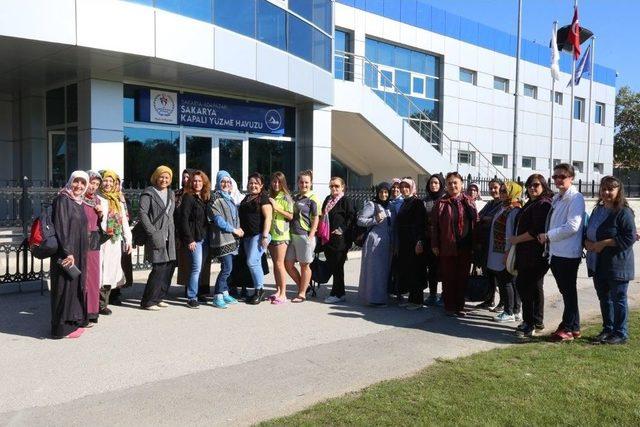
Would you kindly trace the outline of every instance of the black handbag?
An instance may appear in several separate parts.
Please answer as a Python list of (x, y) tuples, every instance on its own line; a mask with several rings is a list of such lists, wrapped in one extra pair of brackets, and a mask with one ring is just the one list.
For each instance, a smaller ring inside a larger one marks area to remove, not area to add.
[(321, 260), (318, 254), (314, 255), (314, 259), (310, 265), (310, 268), (312, 273), (311, 280), (319, 284), (323, 284), (328, 282), (332, 275), (330, 267), (327, 261)]
[(491, 286), (490, 278), (478, 271), (477, 267), (473, 266), (472, 272), (469, 277), (468, 284), (465, 293), (465, 300), (471, 302), (484, 302), (493, 288)]

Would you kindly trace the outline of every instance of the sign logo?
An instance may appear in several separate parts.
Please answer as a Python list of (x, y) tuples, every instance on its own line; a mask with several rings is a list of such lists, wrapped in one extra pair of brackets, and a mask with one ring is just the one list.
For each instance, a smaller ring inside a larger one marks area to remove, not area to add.
[(273, 131), (277, 130), (281, 127), (282, 123), (282, 118), (280, 114), (277, 110), (272, 109), (267, 111), (265, 115), (265, 121), (266, 125), (269, 129)]
[(150, 121), (162, 123), (177, 124), (177, 94), (173, 92), (150, 90), (150, 97), (151, 101), (150, 110)]

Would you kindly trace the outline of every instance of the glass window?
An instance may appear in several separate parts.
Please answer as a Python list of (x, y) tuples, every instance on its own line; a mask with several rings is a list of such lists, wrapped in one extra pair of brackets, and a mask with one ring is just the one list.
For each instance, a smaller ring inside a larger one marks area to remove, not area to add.
[(425, 74), (432, 76), (438, 76), (440, 75), (439, 70), (439, 58), (431, 55), (426, 55), (425, 57), (426, 63)]
[[(249, 170), (251, 174), (256, 171), (269, 178), (273, 172), (282, 171), (286, 176), (288, 182), (295, 183), (294, 166), (294, 155), (295, 157), (294, 143), (285, 141), (249, 138)], [(240, 186), (244, 187), (245, 182)]]
[(207, 22), (212, 22), (212, 4), (211, 0), (155, 0), (155, 7), (188, 17)]
[(461, 81), (475, 85), (476, 83), (476, 72), (474, 71), (463, 68), (459, 68), (459, 77), (460, 81)]
[(64, 185), (67, 179), (66, 158), (66, 137), (64, 131), (53, 131), (49, 133), (49, 145), (51, 165), (51, 185), (56, 186), (60, 186)]
[(410, 69), (415, 72), (423, 74), (427, 74), (426, 67), (427, 55), (421, 52), (411, 51), (411, 65)]
[(409, 94), (411, 90), (411, 76), (409, 72), (402, 71), (396, 70), (395, 73), (395, 83), (397, 88), (402, 92), (406, 94)]
[(393, 72), (386, 70), (381, 70), (380, 73), (380, 86), (383, 87), (393, 87)]
[(575, 97), (574, 100), (574, 111), (573, 118), (577, 120), (584, 121), (584, 106), (585, 100), (582, 98)]
[(250, 37), (255, 37), (255, 14), (256, 0), (214, 0), (214, 23), (219, 26)]
[(384, 65), (390, 66), (394, 66), (395, 61), (394, 56), (394, 46), (382, 42), (378, 42), (378, 63)]
[(562, 160), (560, 159), (553, 159), (553, 165), (554, 167), (560, 164), (561, 162), (562, 164)]
[(289, 51), (295, 55), (310, 62), (312, 61), (312, 27), (311, 27), (303, 21), (294, 16), (290, 15), (288, 21), (288, 41)]
[(77, 84), (72, 84), (66, 87), (66, 122), (69, 123), (78, 122), (78, 107), (77, 88)]
[(494, 89), (507, 93), (509, 92), (509, 80), (507, 79), (502, 78), (498, 77), (494, 77)]
[(411, 97), (411, 99), (416, 106), (433, 121), (438, 122), (439, 120), (438, 102), (432, 100), (422, 99), (424, 98)]
[(531, 169), (535, 169), (535, 158), (533, 157), (522, 157), (522, 163), (521, 161), (522, 168)]
[(563, 93), (561, 92), (555, 92), (554, 97), (554, 102), (559, 105), (563, 105)]
[(76, 127), (71, 127), (66, 129), (66, 168), (67, 166), (66, 175), (69, 176), (73, 170), (74, 171), (78, 169), (78, 132)]
[(524, 96), (529, 97), (536, 99), (537, 99), (537, 87), (532, 85), (524, 84)]
[(332, 42), (331, 38), (327, 36), (320, 31), (312, 27), (312, 63), (330, 72), (331, 68), (331, 60)]
[(335, 29), (334, 38), (335, 54), (334, 59), (334, 76), (339, 79), (353, 81), (352, 62), (352, 57), (346, 53), (352, 52), (351, 45), (351, 33)]
[(287, 14), (283, 9), (276, 6), (265, 0), (258, 0), (257, 7), (257, 39), (265, 43), (280, 49), (286, 50), (286, 20)]
[(179, 132), (155, 129), (145, 129), (124, 127), (124, 175), (127, 188), (143, 188), (149, 185), (149, 178), (157, 166), (161, 164), (167, 165), (174, 171), (173, 178), (174, 188), (178, 181), (179, 173)]
[(185, 138), (186, 152), (186, 167), (189, 168), (200, 170), (206, 173), (208, 177), (212, 177), (211, 170), (211, 153), (212, 139), (211, 137), (191, 135), (187, 135)]
[(595, 123), (599, 124), (604, 125), (604, 120), (605, 104), (596, 102), (595, 107)]
[(331, 33), (332, 19), (332, 11), (331, 0), (288, 0), (289, 9), (306, 19), (312, 22), (327, 33)]
[(226, 170), (237, 182), (241, 182), (244, 179), (242, 173), (242, 145), (243, 141), (239, 139), (220, 138), (219, 143), (219, 170)]
[(581, 161), (573, 161), (572, 164), (576, 172), (582, 173), (583, 171), (583, 162)]
[(414, 94), (418, 94), (423, 95), (424, 93), (424, 78), (414, 77), (413, 78), (413, 84), (412, 91)]
[(492, 157), (492, 164), (495, 166), (502, 167), (506, 167), (507, 160), (507, 156), (503, 154), (493, 154)]
[(604, 174), (604, 164), (602, 163), (594, 163), (593, 166), (593, 172), (601, 174)]
[(394, 67), (399, 68), (406, 70), (411, 70), (411, 51), (408, 49), (400, 47), (395, 47), (394, 52)]
[(466, 164), (474, 166), (475, 164), (475, 152), (463, 151), (459, 151), (458, 154), (458, 163), (462, 164)]
[(379, 59), (378, 58), (378, 42), (375, 40), (368, 38), (366, 38), (365, 43), (365, 57), (370, 61), (376, 63), (380, 63)]
[(439, 99), (439, 80), (437, 79), (431, 78), (427, 78), (426, 81), (426, 97), (428, 98), (435, 99)]
[(65, 96), (65, 88), (61, 87), (47, 91), (46, 96), (46, 125), (51, 126), (63, 124), (65, 123), (65, 104), (64, 100)]
[(379, 73), (377, 68), (373, 65), (368, 63), (365, 63), (365, 84), (370, 87), (373, 88), (377, 88), (378, 86), (378, 77)]

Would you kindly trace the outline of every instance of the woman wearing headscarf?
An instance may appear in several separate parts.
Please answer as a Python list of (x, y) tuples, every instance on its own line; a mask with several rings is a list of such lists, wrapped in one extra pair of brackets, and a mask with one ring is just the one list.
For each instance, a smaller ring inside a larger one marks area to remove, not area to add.
[(376, 306), (386, 305), (388, 296), (387, 291), (388, 280), (391, 264), (391, 258), (393, 238), (393, 228), (395, 213), (391, 209), (389, 201), (390, 184), (383, 182), (376, 187), (376, 196), (370, 201), (366, 202), (363, 208), (359, 213), (357, 219), (357, 224), (362, 227), (366, 227), (368, 233), (362, 248), (362, 253), (358, 293), (360, 298), (364, 303)]
[(121, 194), (117, 185), (119, 178), (116, 172), (106, 169), (102, 173), (102, 183), (98, 195), (102, 209), (101, 228), (109, 238), (100, 248), (101, 271), (100, 314), (110, 315), (111, 311), (108, 307), (110, 293), (112, 289), (122, 286), (125, 282), (124, 273), (121, 266), (122, 252), (130, 253), (132, 238), (125, 205), (121, 200)]
[(170, 188), (172, 177), (172, 170), (165, 165), (157, 167), (150, 179), (152, 186), (147, 187), (140, 196), (139, 207), (139, 217), (147, 237), (147, 242), (145, 246), (145, 259), (152, 264), (152, 270), (148, 277), (144, 292), (141, 301), (141, 308), (156, 311), (169, 305), (162, 301), (167, 295), (170, 285), (176, 257), (175, 244), (175, 232), (174, 217), (175, 201), (173, 192)]
[(219, 259), (221, 266), (221, 270), (215, 282), (213, 306), (225, 310), (229, 304), (237, 304), (237, 300), (229, 294), (229, 282), (233, 266), (233, 256), (238, 254), (239, 239), (243, 237), (244, 233), (240, 226), (237, 206), (232, 195), (232, 188), (233, 182), (228, 172), (221, 169), (217, 174), (215, 191), (207, 207), (207, 216), (210, 222), (209, 232), (208, 230), (210, 257)]
[[(399, 291), (396, 272), (397, 270), (397, 251), (395, 247), (397, 243), (394, 238), (394, 249), (393, 247), (391, 257), (392, 259), (390, 272), (388, 280), (388, 293), (395, 296), (399, 302), (402, 302), (402, 296)], [(391, 180), (390, 191), (390, 206), (396, 217), (403, 201), (403, 197), (400, 190), (400, 186), (401, 178), (394, 178)]]
[[(78, 338), (84, 331), (83, 327), (87, 321), (87, 316), (83, 293), (85, 288), (87, 263), (87, 253), (89, 246), (87, 218), (83, 206), (83, 197), (89, 181), (89, 177), (85, 171), (73, 171), (65, 187), (59, 192), (52, 205), (52, 219), (56, 232), (58, 243), (58, 253), (51, 258), (51, 333), (54, 338)], [(64, 270), (72, 266), (77, 267), (81, 273), (75, 278)]]
[(466, 193), (475, 203), (478, 210), (484, 207), (485, 202), (483, 200), (480, 194), (480, 187), (477, 183), (473, 182), (468, 185)]
[(452, 316), (464, 317), (465, 293), (469, 277), (471, 263), (472, 237), (477, 218), (477, 213), (474, 202), (462, 191), (462, 176), (457, 172), (449, 172), (445, 179), (447, 191), (447, 195), (436, 201), (431, 218), (431, 248), (433, 252), (439, 259), (439, 270), (443, 285), (443, 302), (447, 315)]
[[(176, 235), (176, 245), (177, 267), (177, 284), (181, 285), (185, 287), (185, 296), (187, 296), (191, 270), (191, 262), (189, 254), (190, 252), (188, 248), (183, 246), (177, 232)], [(187, 168), (183, 170), (181, 177), (181, 188), (174, 192), (175, 207), (174, 216), (174, 223), (179, 224), (179, 216), (182, 199), (189, 186), (189, 181), (191, 176), (195, 171), (195, 169)]]
[(438, 259), (431, 250), (430, 233), (430, 228), (431, 214), (436, 201), (443, 197), (446, 193), (444, 176), (440, 173), (431, 176), (427, 182), (427, 194), (423, 200), (426, 212), (426, 241), (424, 247), (428, 249), (425, 252), (425, 259), (427, 267), (427, 279), (429, 290), (429, 295), (425, 303), (428, 307), (440, 303), (437, 296), (438, 274), (437, 269)]
[(322, 206), (322, 213), (319, 221), (329, 221), (330, 240), (323, 247), (324, 252), (332, 273), (333, 279), (333, 284), (330, 294), (323, 302), (333, 304), (345, 301), (344, 264), (346, 262), (347, 252), (352, 244), (350, 233), (353, 224), (355, 220), (356, 212), (352, 201), (349, 197), (345, 196), (345, 181), (340, 177), (332, 177), (329, 184), (330, 193), (325, 199)]
[(400, 294), (409, 292), (409, 299), (406, 305), (407, 309), (412, 310), (420, 309), (423, 305), (423, 296), (425, 285), (425, 260), (423, 255), (426, 241), (426, 213), (424, 204), (417, 196), (416, 182), (411, 178), (402, 178), (400, 185), (403, 201), (396, 218), (397, 252), (397, 265), (396, 276)]
[(85, 282), (84, 295), (88, 321), (93, 323), (97, 323), (100, 309), (100, 287), (101, 275), (100, 271), (101, 265), (100, 259), (101, 231), (100, 225), (102, 221), (102, 207), (96, 193), (100, 186), (102, 181), (100, 174), (91, 170), (87, 172), (89, 180), (85, 194), (83, 196), (83, 207), (87, 220), (89, 239), (89, 246), (87, 252), (85, 274)]
[(489, 236), (488, 246), (487, 269), (490, 276), (494, 277), (499, 287), (501, 299), (504, 303), (504, 311), (493, 318), (497, 322), (512, 322), (521, 319), (520, 307), (521, 303), (514, 282), (514, 278), (506, 269), (506, 259), (511, 246), (511, 238), (514, 234), (517, 217), (521, 208), (521, 201), (522, 187), (514, 181), (508, 181), (500, 187), (500, 198), (502, 205), (492, 220)]

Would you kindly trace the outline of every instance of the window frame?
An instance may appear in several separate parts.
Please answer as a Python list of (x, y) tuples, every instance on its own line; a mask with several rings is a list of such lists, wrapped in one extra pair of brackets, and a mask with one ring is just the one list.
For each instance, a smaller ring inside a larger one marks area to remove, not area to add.
[(562, 106), (563, 104), (563, 92), (562, 92), (557, 91), (553, 92), (553, 102), (554, 102), (558, 105)]
[[(536, 157), (530, 156), (522, 156), (521, 161), (521, 168), (535, 170), (536, 168)], [(530, 161), (530, 165), (529, 166), (525, 166), (524, 162), (526, 160)]]
[[(585, 99), (580, 97), (574, 96), (574, 104), (573, 119), (576, 120), (583, 122), (585, 121), (585, 106), (586, 104)], [(579, 112), (575, 104), (580, 105)], [(576, 113), (578, 113), (580, 118), (576, 118)]]
[[(493, 153), (491, 159), (492, 165), (498, 167), (507, 168), (507, 155), (505, 154), (499, 154)], [(493, 160), (498, 157), (502, 158), (501, 159), (501, 163), (499, 164), (495, 164), (497, 163)]]
[(593, 171), (594, 173), (598, 173), (602, 175), (604, 175), (604, 163), (600, 162), (594, 162), (593, 165)]
[[(420, 76), (412, 75), (411, 78), (411, 93), (412, 95), (417, 94), (422, 96), (423, 97), (427, 95), (425, 95), (426, 87), (426, 76)], [(415, 90), (415, 82), (416, 80), (421, 81), (422, 87), (422, 91), (420, 92)]]
[[(606, 105), (603, 103), (599, 102), (595, 102), (594, 115), (594, 123), (599, 124), (603, 126), (605, 126), (605, 117)], [(600, 121), (598, 121), (598, 108), (600, 108)]]
[[(498, 90), (505, 93), (509, 93), (509, 83), (510, 83), (509, 79), (497, 76), (494, 76), (494, 80), (493, 87), (496, 90)], [(504, 84), (504, 88), (496, 87), (496, 83), (500, 83)]]
[[(466, 165), (475, 166), (476, 164), (476, 159), (475, 152), (473, 151), (459, 150), (457, 154), (457, 156), (458, 164), (462, 164)], [(465, 161), (461, 160), (461, 156), (464, 156), (467, 155), (469, 159), (469, 161)]]
[[(466, 83), (471, 84), (475, 86), (477, 85), (477, 71), (476, 71), (462, 67), (459, 67), (459, 81)], [(467, 74), (471, 76), (471, 81), (468, 81), (462, 78), (463, 74)]]
[[(537, 86), (524, 83), (523, 86), (523, 96), (527, 97), (538, 100), (538, 88)], [(533, 97), (527, 94), (527, 93), (527, 89), (531, 89)]]
[(579, 173), (583, 173), (584, 169), (584, 163), (583, 161), (573, 160), (572, 163), (573, 168), (574, 166), (575, 171)]

